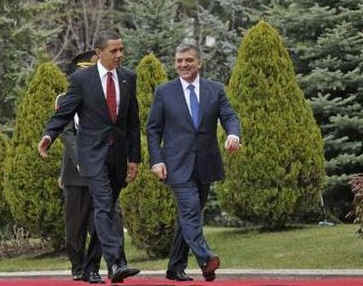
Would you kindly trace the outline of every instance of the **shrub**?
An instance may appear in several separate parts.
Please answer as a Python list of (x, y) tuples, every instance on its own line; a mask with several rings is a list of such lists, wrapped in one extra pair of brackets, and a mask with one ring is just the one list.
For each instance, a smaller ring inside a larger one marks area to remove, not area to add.
[(137, 92), (140, 109), (140, 117), (142, 129), (141, 136), (141, 144), (143, 160), (139, 167), (139, 173), (135, 181), (127, 186), (122, 192), (121, 197), (122, 208), (125, 214), (124, 218), (126, 226), (134, 244), (140, 248), (145, 249), (147, 253), (150, 257), (164, 257), (168, 255), (173, 238), (175, 226), (175, 218), (176, 212), (174, 202), (170, 190), (153, 175), (150, 170), (146, 139), (145, 126), (155, 87), (167, 80), (166, 72), (158, 59), (152, 54), (144, 57), (140, 62), (137, 68)]
[(38, 235), (42, 238), (50, 241), (52, 246), (56, 248), (61, 246), (64, 236), (64, 231), (62, 209), (62, 194), (57, 185), (61, 162), (62, 144), (57, 140), (52, 147), (46, 162), (41, 159), (37, 151), (37, 145), (42, 135), (47, 120), (54, 111), (54, 100), (57, 94), (64, 92), (67, 86), (67, 79), (55, 64), (48, 62), (39, 65), (30, 83), (24, 96), (18, 104), (16, 112), (17, 116), (15, 126), (14, 134), (10, 142), (4, 167), (5, 172), (4, 181), (4, 193), (12, 214), (17, 224), (25, 227), (33, 235)]
[(3, 163), (5, 159), (6, 150), (8, 143), (9, 138), (4, 134), (3, 135), (0, 130), (0, 228), (1, 228), (7, 225), (11, 219), (11, 215), (9, 207), (5, 199), (4, 193), (3, 190), (4, 170)]
[(292, 62), (276, 30), (263, 21), (250, 29), (241, 44), (228, 88), (228, 92), (232, 102), (242, 121), (242, 137), (243, 145), (241, 151), (232, 156), (225, 157), (229, 173), (224, 183), (218, 185), (218, 195), (224, 208), (237, 217), (260, 223), (269, 228), (277, 228), (285, 225), (289, 217), (303, 204), (318, 204), (318, 194), (322, 189), (325, 176), (323, 150), (323, 142), (320, 130), (315, 121), (310, 104), (305, 99), (302, 91), (298, 86)]

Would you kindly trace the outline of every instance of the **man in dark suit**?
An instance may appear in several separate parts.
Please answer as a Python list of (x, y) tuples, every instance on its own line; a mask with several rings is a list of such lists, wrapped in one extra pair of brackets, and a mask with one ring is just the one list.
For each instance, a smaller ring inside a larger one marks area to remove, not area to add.
[[(59, 184), (63, 191), (64, 197), (65, 239), (66, 250), (70, 261), (73, 280), (83, 280), (92, 283), (104, 283), (99, 273), (101, 259), (102, 253), (100, 243), (96, 233), (93, 217), (94, 216), (91, 196), (88, 190), (87, 182), (85, 177), (80, 176), (76, 166), (79, 165), (78, 155), (76, 143), (76, 138), (79, 121), (76, 114), (74, 118), (66, 127), (60, 136), (64, 147), (61, 174), (59, 180)], [(95, 51), (91, 50), (80, 54), (74, 58), (69, 66), (68, 74), (71, 74), (77, 70), (85, 68), (96, 64), (97, 60), (97, 56)], [(123, 229), (122, 216), (117, 199), (115, 207), (115, 212), (113, 221), (113, 225), (122, 236)], [(61, 108), (65, 93), (57, 96), (55, 104), (55, 110)], [(86, 252), (86, 247), (87, 233), (91, 237)]]
[(217, 140), (217, 125), (219, 120), (228, 135), (225, 145), (226, 149), (231, 152), (238, 150), (239, 146), (240, 123), (235, 113), (232, 109), (225, 94), (223, 85), (200, 77), (199, 73), (201, 66), (200, 52), (194, 45), (184, 45), (177, 48), (175, 58), (175, 65), (179, 78), (158, 87), (155, 92), (155, 96), (148, 119), (147, 128), (148, 144), (152, 172), (160, 179), (171, 186), (176, 199), (178, 210), (178, 224), (174, 241), (171, 251), (166, 277), (171, 280), (184, 281), (193, 280), (185, 272), (187, 265), (189, 248), (192, 250), (201, 268), (205, 280), (210, 281), (215, 280), (215, 271), (220, 265), (220, 258), (211, 252), (203, 235), (202, 226), (202, 211), (207, 199), (210, 185), (214, 181), (221, 180), (224, 176), (223, 166)]
[[(71, 263), (71, 268), (73, 280), (84, 280), (93, 283), (100, 283), (104, 282), (99, 274), (100, 263), (102, 255), (100, 244), (95, 229), (92, 217), (93, 213), (92, 202), (88, 189), (86, 178), (80, 176), (76, 167), (78, 164), (78, 156), (76, 144), (76, 133), (75, 122), (71, 121), (66, 127), (61, 135), (61, 139), (64, 146), (64, 150), (62, 162), (61, 175), (59, 179), (59, 185), (63, 190), (64, 200), (65, 233), (66, 235), (65, 242), (67, 254)], [(64, 99), (64, 94), (60, 94), (56, 100), (56, 111), (60, 108)], [(85, 248), (87, 236), (87, 231), (90, 235), (90, 242), (88, 246), (87, 252), (85, 255)]]
[(111, 283), (121, 282), (125, 278), (137, 274), (139, 269), (128, 268), (124, 254), (123, 238), (112, 226), (115, 203), (123, 186), (135, 179), (140, 161), (140, 127), (136, 94), (136, 78), (135, 74), (119, 66), (123, 57), (124, 47), (119, 35), (104, 33), (97, 41), (95, 45), (97, 55), (99, 59), (96, 65), (77, 71), (70, 76), (70, 85), (61, 108), (52, 116), (45, 129), (44, 135), (38, 145), (38, 151), (43, 158), (47, 158), (47, 150), (64, 128), (73, 118), (77, 112), (79, 119), (79, 127), (77, 137), (77, 144), (79, 164), (77, 168), (81, 176), (86, 177), (88, 188), (91, 194), (94, 211), (94, 216), (96, 231), (101, 243), (102, 251), (110, 272)]

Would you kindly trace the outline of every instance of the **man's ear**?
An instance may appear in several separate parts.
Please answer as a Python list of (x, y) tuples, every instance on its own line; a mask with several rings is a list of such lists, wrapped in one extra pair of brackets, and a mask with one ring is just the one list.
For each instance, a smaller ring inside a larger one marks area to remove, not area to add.
[(96, 54), (92, 56), (90, 60), (90, 62), (95, 63), (96, 63), (98, 59), (98, 55)]

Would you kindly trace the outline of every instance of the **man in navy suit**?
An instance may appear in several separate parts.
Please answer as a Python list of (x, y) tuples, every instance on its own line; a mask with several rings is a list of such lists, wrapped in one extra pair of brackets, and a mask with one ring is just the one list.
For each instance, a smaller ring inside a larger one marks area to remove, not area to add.
[(187, 265), (189, 248), (192, 250), (201, 268), (205, 280), (212, 282), (215, 278), (215, 271), (220, 265), (220, 259), (209, 248), (203, 234), (202, 227), (202, 211), (207, 199), (211, 182), (223, 179), (224, 175), (223, 166), (217, 140), (217, 127), (219, 120), (228, 136), (224, 146), (230, 153), (239, 149), (240, 123), (229, 103), (224, 91), (224, 86), (220, 83), (199, 77), (201, 62), (199, 50), (194, 45), (182, 45), (177, 48), (175, 56), (175, 66), (179, 78), (158, 87), (155, 92), (155, 96), (148, 119), (147, 128), (148, 145), (150, 156), (151, 170), (158, 178), (171, 186), (176, 199), (178, 210), (178, 223), (174, 241), (171, 251), (166, 277), (171, 280), (184, 281), (193, 280), (185, 272)]
[[(84, 280), (93, 283), (102, 283), (104, 282), (99, 274), (99, 271), (102, 253), (95, 229), (93, 220), (90, 218), (93, 214), (91, 197), (88, 191), (87, 183), (85, 177), (81, 177), (76, 167), (78, 163), (76, 147), (76, 131), (74, 121), (71, 121), (65, 128), (60, 137), (64, 147), (63, 157), (62, 161), (61, 174), (58, 181), (59, 187), (63, 190), (64, 200), (65, 238), (65, 245), (67, 254), (70, 261), (73, 280)], [(55, 104), (56, 110), (60, 108), (65, 95), (64, 93), (57, 96)], [(90, 241), (86, 250), (86, 242), (88, 232), (90, 236)]]
[[(76, 167), (79, 163), (76, 141), (78, 126), (78, 116), (76, 116), (65, 128), (60, 137), (64, 147), (61, 174), (59, 181), (59, 186), (63, 190), (64, 200), (65, 235), (65, 245), (68, 256), (71, 263), (73, 280), (82, 280), (87, 281), (92, 284), (104, 282), (99, 273), (100, 264), (102, 255), (101, 246), (95, 230), (92, 200), (89, 192), (86, 178), (80, 175)], [(95, 50), (91, 50), (78, 55), (72, 60), (68, 70), (69, 75), (76, 71), (90, 66), (96, 64), (97, 60), (97, 56)], [(113, 226), (122, 235), (123, 230), (122, 217), (118, 199), (115, 205), (115, 213), (113, 217)], [(55, 110), (61, 108), (65, 93), (63, 93), (57, 96), (55, 104)], [(90, 237), (90, 239), (86, 249), (86, 242), (88, 233)]]
[(118, 232), (112, 226), (115, 203), (119, 195), (121, 188), (136, 177), (140, 159), (140, 127), (136, 94), (136, 75), (128, 70), (119, 67), (124, 54), (124, 45), (118, 34), (103, 33), (95, 44), (97, 55), (99, 59), (96, 65), (74, 72), (70, 78), (70, 85), (61, 108), (56, 112), (47, 124), (44, 135), (38, 145), (38, 151), (43, 158), (47, 157), (47, 150), (64, 128), (73, 118), (76, 112), (79, 118), (79, 127), (77, 135), (77, 146), (79, 163), (77, 167), (81, 176), (86, 177), (94, 208), (94, 216), (96, 231), (102, 247), (102, 252), (110, 272), (111, 283), (121, 282), (125, 278), (137, 274), (139, 269), (128, 268), (124, 254), (123, 235)]

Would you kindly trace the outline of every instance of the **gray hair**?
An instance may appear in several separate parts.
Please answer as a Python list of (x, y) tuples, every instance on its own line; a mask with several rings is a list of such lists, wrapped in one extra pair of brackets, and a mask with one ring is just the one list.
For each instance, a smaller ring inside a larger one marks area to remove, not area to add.
[(201, 57), (201, 56), (199, 48), (195, 45), (194, 44), (182, 43), (176, 49), (176, 53), (183, 53), (191, 50), (195, 51), (196, 55), (196, 56), (200, 61)]

